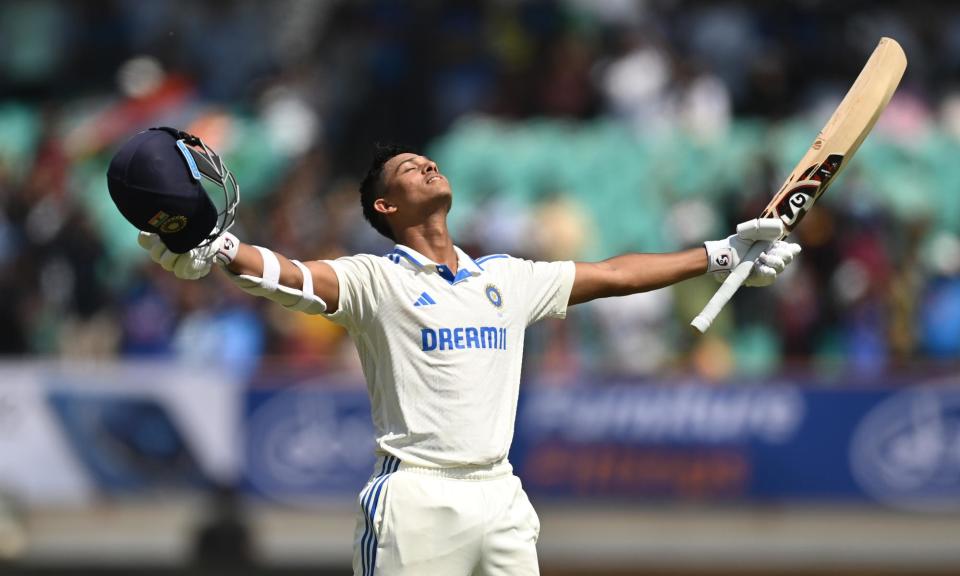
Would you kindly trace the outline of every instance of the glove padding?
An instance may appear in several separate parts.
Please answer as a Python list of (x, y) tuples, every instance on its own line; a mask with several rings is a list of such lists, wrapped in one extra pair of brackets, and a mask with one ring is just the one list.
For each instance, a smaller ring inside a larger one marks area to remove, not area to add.
[(744, 285), (758, 287), (767, 286), (773, 283), (778, 275), (788, 266), (802, 249), (798, 244), (778, 240), (784, 233), (783, 223), (777, 218), (753, 219), (737, 225), (737, 233), (723, 240), (705, 242), (708, 258), (708, 270), (721, 283), (738, 264), (756, 242), (764, 243), (764, 247)]
[(162, 266), (165, 270), (173, 272), (178, 279), (195, 280), (205, 277), (210, 271), (215, 261), (225, 265), (236, 255), (236, 247), (238, 243), (232, 234), (226, 233), (219, 236), (207, 245), (195, 248), (186, 253), (180, 254), (170, 251), (157, 234), (140, 231), (138, 238), (138, 244), (149, 252), (151, 259)]

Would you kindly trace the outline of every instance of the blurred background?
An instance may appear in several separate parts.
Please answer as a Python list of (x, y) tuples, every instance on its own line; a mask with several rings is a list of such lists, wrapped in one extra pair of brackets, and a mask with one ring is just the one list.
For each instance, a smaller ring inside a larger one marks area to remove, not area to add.
[(762, 209), (829, 117), (882, 35), (898, 39), (910, 62), (899, 90), (856, 158), (794, 235), (805, 248), (798, 262), (770, 289), (741, 291), (705, 337), (686, 327), (718, 285), (709, 276), (651, 293), (576, 306), (565, 321), (546, 321), (529, 329), (513, 462), (543, 520), (540, 549), (543, 574), (960, 573), (960, 7), (944, 1), (751, 2), (663, 0), (318, 1), (1, 0), (0, 26), (0, 569), (32, 573), (128, 570), (163, 572), (349, 573), (356, 494), (371, 471), (372, 426), (356, 352), (342, 330), (320, 318), (291, 313), (242, 293), (216, 272), (202, 282), (179, 282), (147, 259), (107, 195), (105, 173), (110, 157), (125, 139), (149, 126), (172, 125), (195, 133), (222, 154), (242, 184), (237, 236), (302, 260), (390, 250), (390, 245), (362, 220), (357, 189), (376, 141), (405, 141), (432, 157), (454, 185), (454, 240), (474, 257), (501, 252), (534, 259), (601, 259), (624, 251), (665, 252), (723, 237)]

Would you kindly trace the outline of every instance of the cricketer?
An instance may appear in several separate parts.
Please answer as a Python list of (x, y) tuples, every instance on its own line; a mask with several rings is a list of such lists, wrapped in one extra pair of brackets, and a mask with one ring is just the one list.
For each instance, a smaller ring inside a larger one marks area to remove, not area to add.
[(392, 146), (378, 147), (358, 194), (365, 218), (396, 245), (384, 256), (362, 254), (330, 260), (294, 260), (263, 247), (245, 244), (228, 230), (236, 200), (217, 213), (200, 183), (207, 182), (237, 196), (240, 188), (220, 158), (197, 138), (173, 129), (152, 129), (134, 136), (115, 157), (107, 174), (111, 195), (125, 216), (140, 228), (139, 243), (154, 261), (184, 280), (206, 277), (215, 264), (243, 290), (307, 314), (319, 314), (346, 328), (358, 351), (369, 394), (376, 437), (376, 465), (357, 499), (353, 568), (355, 576), (510, 576), (539, 574), (536, 546), (540, 522), (507, 458), (514, 431), (525, 329), (542, 318), (564, 318), (570, 305), (657, 289), (706, 273), (724, 276), (758, 242), (763, 249), (746, 284), (769, 286), (800, 251), (800, 246), (781, 240), (783, 222), (774, 218), (746, 221), (728, 238), (670, 254), (629, 253), (598, 262), (536, 262), (501, 254), (473, 257), (455, 245), (446, 225), (453, 198), (452, 186), (435, 162), (413, 150)]

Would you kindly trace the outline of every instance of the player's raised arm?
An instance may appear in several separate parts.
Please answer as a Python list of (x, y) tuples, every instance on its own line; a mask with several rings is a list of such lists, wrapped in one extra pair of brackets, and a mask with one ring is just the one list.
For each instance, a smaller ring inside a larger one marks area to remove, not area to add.
[(330, 265), (320, 261), (303, 263), (286, 257), (268, 249), (243, 243), (229, 232), (220, 235), (207, 245), (180, 254), (170, 251), (156, 234), (141, 232), (138, 239), (139, 244), (150, 253), (151, 258), (165, 269), (174, 273), (178, 278), (190, 280), (201, 278), (209, 273), (214, 263), (219, 264), (230, 279), (246, 292), (275, 301), (288, 309), (310, 313), (334, 313), (339, 299), (339, 288), (337, 276)]
[(664, 254), (651, 254), (633, 253), (620, 255), (600, 262), (577, 262), (575, 278), (569, 301), (570, 306), (599, 298), (628, 295), (664, 287), (704, 273), (707, 268), (707, 259), (705, 251), (700, 247), (679, 252)]
[(240, 196), (240, 185), (219, 155), (196, 136), (172, 127), (157, 127), (140, 132), (124, 143), (112, 159), (107, 172), (107, 180), (110, 196), (123, 216), (141, 231), (138, 241), (156, 262), (182, 279), (196, 279), (207, 275), (215, 262), (220, 264), (231, 279), (242, 289), (252, 294), (273, 300), (288, 308), (309, 313), (335, 312), (340, 291), (336, 274), (328, 264), (317, 262), (306, 264), (284, 257), (264, 248), (243, 244), (230, 231)]
[(716, 274), (721, 281), (757, 241), (766, 244), (748, 281), (747, 286), (765, 286), (771, 284), (779, 273), (792, 261), (801, 248), (797, 245), (777, 240), (783, 232), (782, 223), (776, 219), (756, 219), (739, 225), (735, 234), (723, 240), (705, 242), (703, 247), (665, 254), (624, 254), (596, 263), (576, 262), (576, 275), (569, 301), (570, 305), (586, 302), (598, 298), (627, 295), (661, 288), (708, 272)]
[[(330, 265), (321, 261), (302, 262), (291, 259), (265, 248), (239, 243), (237, 253), (230, 262), (224, 262), (224, 271), (243, 289), (256, 295), (271, 298), (287, 308), (313, 313), (335, 313), (339, 297), (339, 286), (336, 274)], [(277, 285), (273, 298), (267, 291), (274, 277)]]

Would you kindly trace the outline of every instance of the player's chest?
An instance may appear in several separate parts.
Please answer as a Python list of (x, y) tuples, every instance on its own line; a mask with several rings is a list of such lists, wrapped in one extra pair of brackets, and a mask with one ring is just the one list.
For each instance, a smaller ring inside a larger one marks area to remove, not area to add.
[(507, 326), (520, 318), (519, 299), (515, 297), (513, 287), (491, 275), (476, 276), (454, 283), (435, 276), (415, 275), (390, 284), (391, 312), (407, 319), (411, 324), (427, 326), (454, 323), (458, 324)]

